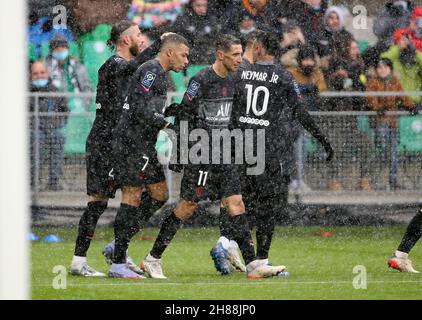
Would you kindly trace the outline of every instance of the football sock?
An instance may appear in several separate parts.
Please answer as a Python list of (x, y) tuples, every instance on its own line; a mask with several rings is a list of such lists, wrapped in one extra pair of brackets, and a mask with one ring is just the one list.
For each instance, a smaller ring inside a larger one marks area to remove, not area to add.
[(409, 253), (414, 246), (421, 237), (422, 235), (422, 209), (420, 209), (417, 214), (413, 217), (409, 224), (401, 242), (398, 248), (398, 251)]
[(138, 230), (138, 223), (137, 219), (138, 209), (139, 208), (123, 203), (122, 202), (120, 207), (115, 218), (114, 226), (115, 242), (115, 247), (113, 259), (113, 263), (117, 264), (121, 264), (126, 262), (126, 253), (131, 238)]
[(256, 223), (257, 259), (267, 259), (268, 257), (275, 225), (275, 218), (271, 209), (267, 206), (263, 206), (264, 212), (260, 212), (256, 219)]
[(229, 222), (231, 226), (231, 230), (232, 240), (236, 241), (238, 244), (244, 260), (246, 265), (255, 259), (254, 245), (251, 234), (246, 214), (242, 214), (235, 216), (229, 216)]
[(173, 211), (164, 219), (162, 224), (158, 235), (156, 240), (150, 253), (152, 257), (157, 258), (155, 259), (160, 259), (163, 253), (166, 249), (177, 232), (182, 222), (179, 218), (176, 217)]
[(75, 246), (74, 255), (81, 257), (86, 257), (87, 252), (94, 234), (98, 220), (107, 207), (107, 201), (92, 201), (87, 203), (88, 204), (79, 222), (78, 233)]
[(144, 228), (149, 219), (151, 218), (156, 211), (162, 207), (164, 203), (160, 201), (153, 199), (146, 191), (142, 196), (141, 204), (138, 208), (137, 217), (137, 227), (131, 230), (132, 231), (129, 235), (130, 239), (131, 238), (139, 231)]
[(220, 207), (219, 224), (220, 232), (220, 236), (228, 239), (232, 239), (231, 233), (231, 229), (230, 216), (226, 208)]

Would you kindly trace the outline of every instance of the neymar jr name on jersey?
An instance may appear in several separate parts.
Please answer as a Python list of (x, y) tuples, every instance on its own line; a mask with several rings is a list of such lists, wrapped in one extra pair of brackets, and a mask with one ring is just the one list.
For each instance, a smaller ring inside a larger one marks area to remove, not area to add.
[(269, 78), (267, 73), (266, 72), (262, 72), (252, 71), (244, 70), (246, 71), (242, 71), (241, 78), (242, 79), (246, 80), (263, 81), (267, 81), (268, 78), (269, 80), (269, 82), (272, 83), (277, 83), (278, 78), (279, 76), (273, 72), (273, 73), (271, 76), (271, 78)]

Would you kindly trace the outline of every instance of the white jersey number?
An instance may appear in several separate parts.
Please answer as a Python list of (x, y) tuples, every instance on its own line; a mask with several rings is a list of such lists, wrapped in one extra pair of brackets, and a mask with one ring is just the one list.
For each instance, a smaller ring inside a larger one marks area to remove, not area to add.
[[(253, 90), (253, 86), (249, 84), (246, 84), (245, 88), (247, 89), (247, 108), (246, 112), (247, 116), (250, 112), (250, 110), (252, 105), (252, 110), (255, 116), (261, 116), (266, 113), (268, 105), (269, 97), (269, 91), (267, 87), (263, 86), (259, 86), (254, 89), (256, 90)], [(263, 104), (261, 110), (257, 111), (257, 102), (258, 96), (260, 92), (264, 92), (264, 99)]]

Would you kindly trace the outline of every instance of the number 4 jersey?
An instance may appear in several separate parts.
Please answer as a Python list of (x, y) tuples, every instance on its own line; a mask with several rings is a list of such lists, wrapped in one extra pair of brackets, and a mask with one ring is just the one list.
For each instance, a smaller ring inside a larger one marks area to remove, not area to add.
[(266, 162), (277, 161), (281, 159), (287, 143), (292, 143), (290, 135), (294, 113), (294, 109), (298, 106), (300, 95), (298, 87), (290, 73), (277, 64), (258, 62), (254, 64), (244, 65), (243, 69), (239, 71), (238, 78), (235, 86), (234, 101), (232, 113), (232, 128), (249, 129), (261, 129), (265, 129), (265, 156)]

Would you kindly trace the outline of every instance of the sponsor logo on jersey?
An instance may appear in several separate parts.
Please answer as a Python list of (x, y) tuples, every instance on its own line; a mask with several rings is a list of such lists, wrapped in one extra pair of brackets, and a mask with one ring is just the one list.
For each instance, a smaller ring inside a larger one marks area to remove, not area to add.
[(146, 92), (150, 91), (151, 88), (155, 80), (157, 75), (154, 73), (148, 70), (144, 77), (142, 81), (141, 87), (142, 86)]
[(242, 123), (253, 124), (267, 127), (271, 123), (267, 120), (260, 119), (254, 118), (240, 116), (239, 121)]
[(228, 117), (231, 109), (231, 103), (226, 103), (225, 105), (221, 105), (218, 111), (216, 116), (219, 117)]
[(96, 110), (102, 109), (101, 108), (101, 104), (100, 103), (96, 103)]
[(188, 88), (187, 89), (187, 96), (189, 101), (190, 101), (197, 95), (200, 85), (199, 83), (194, 80), (192, 80)]

